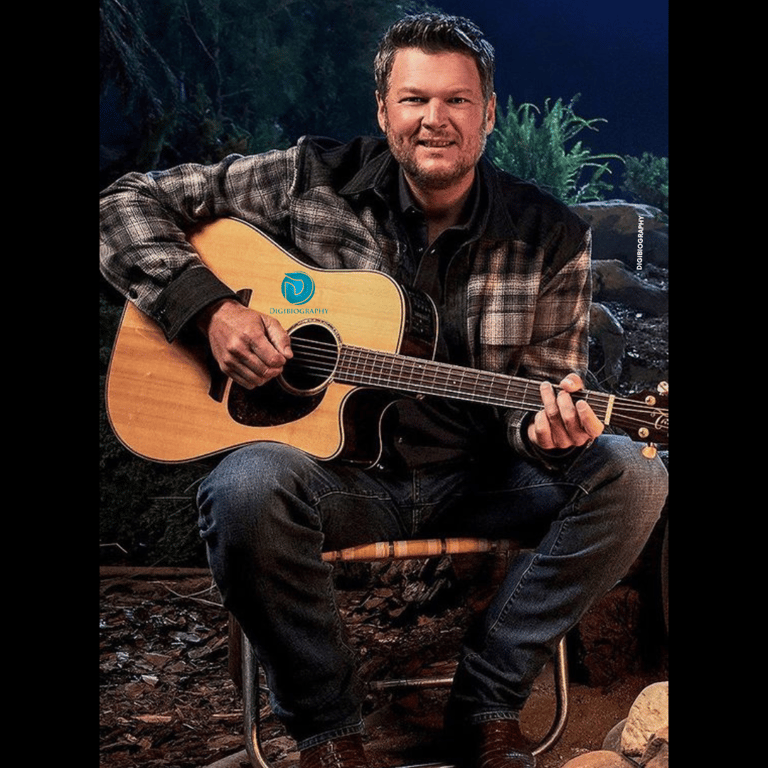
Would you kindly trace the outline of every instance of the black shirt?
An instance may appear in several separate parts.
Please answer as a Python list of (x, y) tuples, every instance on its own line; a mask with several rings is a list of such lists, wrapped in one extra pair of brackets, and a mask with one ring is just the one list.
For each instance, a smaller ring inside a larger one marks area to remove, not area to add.
[[(414, 201), (401, 170), (392, 201), (408, 250), (399, 275), (402, 284), (428, 294), (436, 305), (440, 322), (436, 359), (460, 365), (467, 365), (467, 354), (461, 342), (463, 335), (452, 323), (463, 322), (464, 318), (451, 317), (454, 313), (443, 312), (445, 279), (448, 268), (456, 253), (478, 235), (482, 194), (477, 176), (458, 224), (443, 231), (433, 242), (429, 243), (425, 216)], [(430, 465), (472, 461), (478, 455), (488, 428), (490, 413), (488, 408), (446, 399), (426, 397), (422, 399), (406, 398), (397, 402), (388, 412), (384, 427), (385, 441), (385, 457), (401, 467), (413, 469)]]

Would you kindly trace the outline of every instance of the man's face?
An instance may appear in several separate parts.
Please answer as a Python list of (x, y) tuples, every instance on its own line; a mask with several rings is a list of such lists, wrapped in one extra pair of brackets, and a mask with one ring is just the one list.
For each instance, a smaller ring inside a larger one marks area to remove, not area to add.
[(468, 55), (456, 52), (426, 53), (414, 47), (397, 50), (394, 59), (388, 92), (385, 99), (377, 92), (379, 125), (386, 134), (392, 153), (412, 182), (421, 187), (435, 190), (448, 188), (473, 178), (475, 166), (483, 151), (487, 137), (493, 129), (495, 117), (495, 95), (485, 104), (483, 97), (480, 77), (475, 61)]

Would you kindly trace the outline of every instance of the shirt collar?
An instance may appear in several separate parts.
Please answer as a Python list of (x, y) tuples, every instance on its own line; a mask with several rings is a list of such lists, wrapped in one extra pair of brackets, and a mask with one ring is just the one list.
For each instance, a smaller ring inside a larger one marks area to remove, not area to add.
[[(481, 221), (480, 198), (481, 200), (479, 172), (475, 176), (460, 222), (450, 228), (451, 231), (464, 236), (478, 235), (480, 233), (479, 226)], [(397, 175), (397, 187), (395, 200), (398, 211), (403, 215), (409, 217), (415, 216), (423, 217), (423, 213), (415, 200), (401, 167)]]

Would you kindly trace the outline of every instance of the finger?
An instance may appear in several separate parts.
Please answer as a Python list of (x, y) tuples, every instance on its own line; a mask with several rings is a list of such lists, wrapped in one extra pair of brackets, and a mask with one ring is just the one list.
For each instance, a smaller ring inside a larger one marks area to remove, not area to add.
[(267, 316), (264, 321), (265, 325), (265, 332), (267, 337), (277, 351), (286, 359), (292, 358), (293, 354), (291, 347), (291, 338), (280, 323), (273, 318)]
[(535, 414), (527, 429), (528, 438), (533, 443), (544, 450), (552, 450), (556, 447), (552, 432), (552, 426), (547, 411), (549, 408), (549, 413), (555, 418), (557, 410), (553, 388), (545, 382), (540, 385), (540, 395), (545, 408)]
[(597, 416), (587, 402), (581, 400), (576, 403), (576, 407), (581, 425), (582, 429), (589, 435), (589, 439), (594, 439), (600, 436), (604, 430), (604, 424)]
[(544, 408), (535, 417), (528, 430), (529, 438), (544, 450), (561, 449), (584, 445), (601, 434), (603, 430), (603, 425), (586, 402), (573, 399), (567, 390), (577, 391), (583, 388), (581, 380), (576, 374), (571, 374), (561, 382), (560, 390), (557, 394), (551, 384), (543, 382), (540, 387), (542, 401)]
[[(564, 415), (561, 402), (561, 396), (555, 394), (555, 390), (549, 382), (543, 382), (540, 388), (542, 400), (544, 407), (544, 413), (548, 423), (549, 433), (549, 438), (555, 448), (567, 448), (572, 444), (570, 439), (567, 425), (564, 419)], [(562, 393), (570, 402), (570, 398), (566, 393)]]
[(561, 420), (569, 441), (574, 441), (579, 439), (582, 431), (581, 423), (574, 401), (566, 390), (561, 390), (557, 396), (557, 405)]
[(242, 344), (237, 349), (239, 360), (257, 375), (270, 378), (280, 373), (288, 359), (292, 354), (290, 347), (290, 338), (278, 321), (260, 314), (247, 316), (251, 322), (243, 328)]
[(264, 337), (260, 340), (250, 342), (244, 351), (239, 351), (235, 357), (229, 374), (236, 380), (240, 379), (239, 383), (250, 386), (258, 386), (281, 374), (287, 358), (279, 352)]
[(253, 353), (230, 357), (221, 363), (221, 370), (236, 383), (248, 389), (260, 386), (279, 374), (281, 369), (277, 368), (270, 368)]
[(262, 385), (268, 381), (268, 377), (256, 372), (250, 367), (243, 364), (234, 363), (226, 367), (224, 371), (232, 380), (235, 383), (246, 389), (250, 390)]
[(255, 338), (248, 335), (242, 335), (230, 340), (222, 349), (219, 356), (221, 370), (234, 381), (244, 387), (250, 389), (263, 384), (281, 373), (287, 359), (276, 350), (263, 334)]
[(250, 337), (245, 340), (245, 346), (239, 350), (241, 361), (257, 373), (263, 374), (268, 370), (282, 370), (287, 360), (286, 356), (280, 352), (266, 335), (262, 335), (256, 338)]
[(574, 401), (568, 393), (577, 392), (583, 390), (583, 381), (577, 374), (571, 373), (560, 382), (561, 393), (557, 396), (563, 422), (570, 439), (574, 445), (582, 445), (602, 434), (604, 426), (594, 413), (591, 407), (583, 400)]
[(581, 378), (576, 373), (570, 373), (559, 384), (560, 388), (572, 393), (583, 389), (583, 383)]
[(532, 443), (544, 450), (552, 450), (557, 448), (553, 439), (549, 421), (544, 411), (538, 411), (535, 415), (528, 427), (528, 436)]
[(603, 430), (603, 425), (594, 413), (591, 407), (583, 400), (574, 401), (567, 392), (561, 391), (558, 397), (558, 404), (563, 424), (567, 433), (567, 439), (573, 447), (583, 445), (599, 436)]

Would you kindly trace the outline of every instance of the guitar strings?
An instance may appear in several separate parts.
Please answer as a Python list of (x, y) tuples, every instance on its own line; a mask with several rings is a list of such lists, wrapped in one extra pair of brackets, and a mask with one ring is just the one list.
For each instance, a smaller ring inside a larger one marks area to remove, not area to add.
[[(537, 409), (541, 404), (537, 384), (534, 394), (529, 396), (529, 391), (535, 383), (507, 375), (473, 370), (438, 362), (344, 345), (339, 349), (335, 343), (292, 337), (292, 346), (297, 354), (293, 360), (307, 372), (321, 379), (336, 378), (344, 383), (378, 386), (421, 394), (433, 394), (491, 404)], [(583, 399), (589, 400), (600, 417), (604, 415), (612, 397), (614, 410), (619, 406), (628, 423), (645, 424), (639, 417), (654, 414), (661, 416), (666, 414), (666, 409), (628, 398), (618, 397), (590, 391)]]
[[(308, 340), (297, 340), (304, 359), (315, 361), (315, 367), (309, 370), (322, 378), (328, 378), (336, 371), (346, 383), (369, 384), (404, 390), (413, 389), (419, 393), (435, 393), (450, 396), (454, 393), (463, 399), (477, 395), (474, 399), (484, 402), (496, 398), (499, 404), (510, 405), (510, 394), (523, 390), (522, 399), (513, 403), (524, 407), (537, 408), (541, 405), (538, 396), (529, 401), (525, 398), (532, 383), (502, 374), (493, 374), (463, 369), (447, 364), (351, 347), (344, 347), (341, 354), (334, 344)], [(664, 409), (625, 398), (615, 398), (627, 411), (639, 414), (661, 413)], [(452, 372), (465, 379), (468, 375), (476, 377), (470, 390), (464, 385), (452, 390), (445, 386), (445, 372)], [(612, 396), (593, 392), (586, 399), (602, 399), (607, 404)], [(392, 365), (394, 361), (406, 372), (407, 376), (396, 375)], [(420, 379), (418, 386), (414, 386), (414, 372), (418, 373)], [(344, 357), (345, 351), (353, 355), (345, 362)], [(478, 392), (478, 384), (487, 386), (485, 390)], [(425, 375), (425, 370), (431, 373), (431, 381)], [(297, 362), (305, 363), (297, 357)]]
[[(338, 368), (337, 372), (343, 380), (349, 383), (379, 384), (402, 390), (414, 390), (419, 393), (435, 393), (484, 399), (488, 397), (500, 398), (499, 402), (506, 402), (512, 386), (528, 387), (531, 383), (514, 382), (511, 378), (435, 362), (350, 347), (344, 347), (340, 356), (333, 344), (301, 341), (296, 347), (302, 351), (301, 363), (312, 362), (315, 367), (314, 372), (320, 376), (330, 376)], [(453, 381), (445, 377), (452, 374)], [(397, 370), (392, 366), (397, 362)]]

